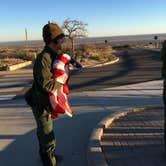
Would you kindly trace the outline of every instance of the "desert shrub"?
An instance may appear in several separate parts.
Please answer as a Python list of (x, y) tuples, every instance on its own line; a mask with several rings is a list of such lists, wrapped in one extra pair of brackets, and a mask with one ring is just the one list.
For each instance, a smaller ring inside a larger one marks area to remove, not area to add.
[(2, 54), (6, 52), (6, 50), (4, 49), (0, 49), (0, 54)]
[(96, 53), (95, 55), (88, 57), (91, 59), (99, 61), (103, 58), (102, 57), (100, 54)]
[(0, 62), (0, 67), (4, 66), (4, 63), (1, 59)]
[(24, 61), (25, 60), (21, 59), (16, 58), (18, 59), (14, 58), (3, 58), (5, 59), (1, 59), (0, 62), (0, 67), (3, 67), (12, 65), (24, 62)]
[(125, 48), (129, 48), (132, 47), (128, 44), (126, 44), (122, 47)]
[(87, 45), (83, 44), (80, 44), (77, 49), (83, 52), (86, 52), (87, 50)]
[(1, 59), (10, 58), (19, 58), (24, 59), (22, 57), (26, 56), (24, 55), (25, 54), (15, 49), (1, 49), (0, 52), (0, 57)]
[(128, 44), (124, 44), (122, 45), (117, 45), (113, 46), (113, 49), (117, 49), (130, 48), (133, 46)]
[(114, 54), (108, 54), (107, 56), (108, 60), (113, 60), (117, 58)]

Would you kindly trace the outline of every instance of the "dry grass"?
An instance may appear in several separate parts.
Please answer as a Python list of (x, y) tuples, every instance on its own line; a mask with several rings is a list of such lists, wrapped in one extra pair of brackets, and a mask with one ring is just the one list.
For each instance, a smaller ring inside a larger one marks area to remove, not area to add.
[(34, 60), (35, 58), (36, 51), (37, 52), (41, 51), (41, 49), (27, 49), (21, 48), (23, 49), (13, 48), (12, 49), (6, 48), (1, 48), (0, 51), (0, 67), (3, 67), (8, 65), (8, 66), (24, 62), (28, 60)]
[[(115, 50), (113, 50), (111, 46), (98, 46), (94, 44), (95, 45), (80, 45), (76, 47), (75, 53), (75, 57), (82, 65), (86, 65), (97, 64), (103, 62), (107, 62), (115, 59), (116, 57), (114, 54)], [(16, 64), (28, 60), (34, 60), (35, 58), (35, 54), (39, 53), (44, 48), (32, 49), (28, 49), (14, 48), (16, 49), (2, 48), (4, 49), (0, 49), (0, 67), (8, 65)], [(69, 47), (65, 47), (63, 51), (68, 53), (71, 55), (70, 51), (71, 52)]]
[(113, 54), (115, 53), (115, 49), (114, 51), (111, 46), (104, 46), (88, 45), (84, 45), (79, 47), (78, 47), (76, 51), (77, 53), (77, 60), (81, 62), (82, 63), (89, 63), (89, 61), (92, 61), (94, 63), (107, 62), (115, 59), (117, 57)]
[(3, 67), (12, 65), (25, 62), (26, 61), (22, 59), (10, 58), (3, 58), (5, 59), (0, 59), (0, 67)]

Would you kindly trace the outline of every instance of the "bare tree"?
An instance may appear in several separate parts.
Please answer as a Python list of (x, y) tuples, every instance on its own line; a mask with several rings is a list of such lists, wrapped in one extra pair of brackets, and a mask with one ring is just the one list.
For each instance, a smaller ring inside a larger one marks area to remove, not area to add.
[(72, 53), (74, 56), (74, 49), (75, 51), (74, 45), (75, 39), (81, 37), (85, 37), (87, 33), (87, 29), (86, 28), (87, 24), (81, 21), (76, 20), (72, 20), (69, 18), (68, 18), (63, 22), (62, 29), (64, 30), (66, 37), (68, 37), (71, 43), (72, 47)]

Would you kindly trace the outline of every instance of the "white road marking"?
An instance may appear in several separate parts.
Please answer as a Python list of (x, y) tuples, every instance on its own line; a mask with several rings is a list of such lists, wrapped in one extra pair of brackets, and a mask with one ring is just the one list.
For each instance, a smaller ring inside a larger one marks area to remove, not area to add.
[[(2, 85), (3, 86), (14, 86), (22, 85), (22, 86), (27, 84), (27, 82), (0, 82), (0, 89)], [(6, 87), (4, 87), (4, 88), (5, 88)]]
[(9, 100), (13, 99), (16, 95), (1, 95), (0, 97), (0, 101), (5, 100)]
[(19, 91), (23, 89), (23, 87), (15, 87), (11, 88), (6, 88), (0, 89), (0, 92), (12, 92)]
[[(16, 96), (16, 93), (20, 91), (27, 85), (30, 80), (32, 80), (32, 73), (25, 74), (21, 73), (22, 74), (11, 74), (5, 75), (1, 77), (0, 78), (0, 93), (3, 93), (1, 94), (0, 95), (0, 101), (11, 100)], [(10, 92), (10, 96), (9, 94)]]
[[(32, 74), (14, 74), (16, 75), (12, 74), (10, 75), (5, 75), (4, 77), (7, 78), (12, 78), (16, 77), (22, 79), (20, 78), (32, 77)], [(3, 78), (3, 77), (2, 77), (2, 78)]]

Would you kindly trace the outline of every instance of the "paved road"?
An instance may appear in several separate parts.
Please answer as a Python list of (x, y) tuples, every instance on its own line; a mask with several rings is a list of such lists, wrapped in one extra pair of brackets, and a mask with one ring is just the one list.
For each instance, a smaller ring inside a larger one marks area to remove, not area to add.
[[(84, 91), (92, 90), (96, 90), (109, 87), (113, 87), (130, 84), (148, 81), (154, 80), (161, 79), (160, 70), (161, 66), (161, 62), (159, 52), (151, 51), (147, 50), (141, 51), (143, 50), (135, 50), (131, 50), (121, 51), (118, 56), (120, 57), (120, 61), (118, 63), (101, 67), (93, 68), (86, 68), (81, 71), (73, 71), (72, 76), (69, 83), (70, 85), (71, 92)], [(18, 96), (23, 94), (25, 91), (24, 87), (30, 83), (32, 79), (32, 72), (29, 67), (24, 69), (21, 73), (19, 71), (13, 72), (7, 75), (0, 75), (0, 100), (7, 100), (14, 99), (16, 95)]]
[(1, 72), (0, 75), (0, 103), (4, 102), (8, 100), (14, 100), (16, 97), (17, 96), (24, 93), (24, 88), (29, 85), (32, 81), (32, 69), (31, 71), (32, 66), (30, 66), (16, 71), (8, 72)]
[(160, 70), (161, 66), (160, 53), (155, 51), (132, 49), (134, 50), (130, 50), (122, 51), (118, 56), (120, 57), (120, 61), (117, 63), (112, 65), (108, 65), (103, 67), (93, 68), (90, 69), (88, 68), (81, 71), (74, 71), (70, 81), (70, 87), (71, 91), (82, 91), (93, 90), (97, 90), (102, 88), (111, 87), (136, 83), (148, 81), (159, 79), (161, 79)]
[(0, 72), (0, 109), (4, 109), (23, 108), (27, 107), (27, 106), (24, 101), (23, 96), (28, 86), (30, 86), (30, 85), (32, 81), (32, 67), (30, 64), (30, 66), (14, 71), (8, 71)]

